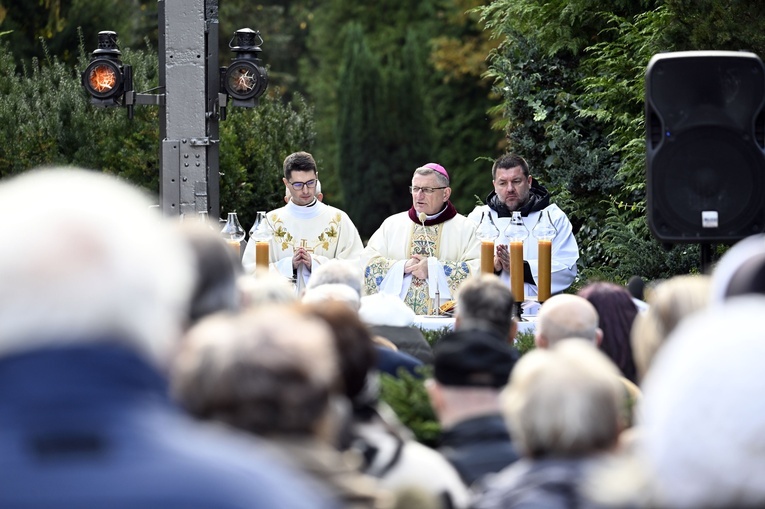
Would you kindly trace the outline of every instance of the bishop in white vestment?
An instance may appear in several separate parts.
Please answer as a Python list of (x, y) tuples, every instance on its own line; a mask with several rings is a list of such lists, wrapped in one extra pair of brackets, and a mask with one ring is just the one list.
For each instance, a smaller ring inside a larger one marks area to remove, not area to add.
[(398, 295), (415, 313), (423, 315), (431, 314), (438, 305), (454, 299), (457, 288), (466, 279), (479, 271), (480, 243), (475, 234), (476, 224), (459, 214), (449, 200), (451, 190), (448, 186), (448, 176), (442, 166), (435, 163), (429, 163), (415, 171), (411, 187), (413, 206), (409, 211), (396, 214), (386, 219), (381, 226), (371, 237), (362, 255), (362, 262), (364, 266), (364, 293), (369, 294), (380, 292)]

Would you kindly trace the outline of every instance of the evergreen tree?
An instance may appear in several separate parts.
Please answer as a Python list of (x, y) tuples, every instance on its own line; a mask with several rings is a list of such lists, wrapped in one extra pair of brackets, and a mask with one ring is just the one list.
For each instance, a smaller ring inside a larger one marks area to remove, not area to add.
[(347, 198), (346, 211), (354, 222), (361, 235), (368, 236), (379, 223), (378, 217), (388, 211), (386, 202), (393, 192), (392, 182), (382, 161), (383, 149), (379, 142), (380, 124), (380, 109), (383, 92), (383, 86), (379, 64), (367, 46), (362, 27), (354, 22), (347, 29), (344, 61), (340, 74), (338, 94), (341, 98), (337, 120), (337, 130), (340, 143), (337, 166), (343, 192)]
[[(307, 45), (308, 52), (301, 64), (301, 78), (316, 109), (317, 127), (317, 156), (323, 169), (322, 184), (330, 193), (325, 199), (345, 209), (349, 205), (339, 193), (340, 183), (336, 178), (340, 170), (333, 167), (341, 140), (337, 138), (338, 132), (334, 127), (339, 102), (344, 92), (337, 86), (341, 64), (344, 32), (337, 29), (351, 22), (361, 23), (370, 51), (379, 58), (383, 77), (399, 66), (407, 40), (413, 41), (410, 32), (416, 36), (417, 51), (425, 58), (408, 61), (422, 63), (418, 71), (421, 80), (408, 86), (422, 87), (429, 122), (434, 126), (431, 145), (421, 145), (421, 137), (400, 139), (400, 153), (410, 152), (413, 163), (406, 163), (406, 167), (390, 164), (391, 171), (408, 171), (407, 181), (414, 167), (428, 161), (441, 162), (457, 179), (458, 183), (472, 186), (482, 176), (483, 190), (490, 184), (485, 162), (475, 162), (480, 156), (496, 157), (502, 136), (491, 129), (491, 120), (486, 114), (490, 89), (487, 82), (480, 79), (489, 45), (482, 42), (489, 38), (480, 30), (476, 15), (464, 16), (465, 10), (477, 2), (482, 3), (489, 0), (425, 0), (414, 3), (403, 0), (390, 0), (374, 3), (361, 3), (344, 0), (328, 0), (316, 5)], [(452, 197), (458, 202), (463, 201), (462, 209), (468, 213), (474, 202), (472, 188), (468, 194), (456, 187)], [(413, 157), (424, 147), (431, 149), (420, 159)], [(462, 37), (471, 37), (467, 50), (461, 47)], [(398, 129), (407, 128), (402, 121)]]
[(581, 274), (623, 281), (635, 273), (651, 279), (689, 272), (698, 266), (697, 250), (684, 246), (665, 252), (650, 235), (645, 220), (645, 158), (643, 108), (645, 66), (653, 53), (671, 48), (662, 36), (669, 20), (664, 7), (656, 7), (657, 2), (618, 2), (515, 0), (499, 0), (482, 10), (489, 26), (502, 41), (492, 57), (490, 73), (504, 101), (502, 106), (510, 148), (527, 155), (534, 170), (554, 191), (556, 200), (571, 216), (580, 246)]

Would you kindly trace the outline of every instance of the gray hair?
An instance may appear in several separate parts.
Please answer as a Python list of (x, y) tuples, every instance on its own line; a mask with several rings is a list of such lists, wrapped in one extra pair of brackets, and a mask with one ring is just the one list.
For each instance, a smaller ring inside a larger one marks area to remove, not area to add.
[(340, 259), (329, 259), (314, 269), (306, 286), (307, 290), (326, 284), (340, 284), (348, 286), (354, 290), (360, 296), (362, 292), (362, 273), (360, 268), (354, 263), (348, 260)]
[[(700, 311), (682, 321), (660, 349), (641, 386), (643, 390), (640, 412), (639, 447), (657, 496), (654, 507), (694, 508), (762, 507), (765, 502), (765, 463), (762, 456), (764, 409), (758, 402), (762, 392), (762, 360), (765, 355), (765, 345), (762, 332), (765, 328), (765, 296), (754, 295), (736, 297), (715, 306), (711, 312)], [(704, 437), (702, 448), (698, 437)], [(710, 469), (710, 460), (716, 467)]]
[(172, 384), (174, 394), (189, 411), (200, 418), (221, 421), (240, 429), (262, 435), (283, 434), (316, 434), (330, 403), (330, 398), (337, 388), (337, 362), (331, 331), (321, 321), (285, 307), (266, 306), (237, 316), (219, 315), (206, 318), (190, 330), (173, 369)]
[(195, 269), (192, 253), (177, 229), (159, 213), (141, 191), (111, 176), (81, 169), (60, 167), (31, 171), (0, 183), (0, 234), (0, 355), (54, 345), (103, 341), (118, 342), (142, 353), (157, 363), (164, 364), (173, 352), (187, 316)]
[(465, 329), (475, 328), (494, 331), (503, 338), (507, 338), (511, 332), (513, 317), (513, 309), (515, 301), (510, 288), (496, 276), (492, 274), (484, 274), (478, 277), (468, 279), (460, 286), (457, 296), (456, 312), (460, 320), (460, 328)]
[(435, 175), (439, 186), (449, 187), (450, 183), (448, 178), (442, 174), (430, 168), (426, 167), (420, 167), (415, 170), (413, 175), (423, 175), (421, 176)]

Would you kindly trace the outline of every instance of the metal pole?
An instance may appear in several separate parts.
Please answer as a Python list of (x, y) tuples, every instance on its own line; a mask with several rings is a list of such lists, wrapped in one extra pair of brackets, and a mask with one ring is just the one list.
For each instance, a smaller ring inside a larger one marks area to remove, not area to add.
[[(205, 0), (158, 0), (160, 87), (164, 89), (165, 103), (161, 110), (160, 131), (161, 139), (160, 162), (160, 201), (163, 212), (169, 215), (195, 215), (207, 210), (214, 219), (220, 216), (217, 187), (218, 183), (218, 120), (208, 98), (211, 88), (215, 88), (215, 96), (217, 100), (217, 82), (211, 85), (209, 65), (217, 72), (217, 2), (207, 1), (211, 8), (208, 12)], [(214, 51), (207, 44), (209, 31), (215, 34)], [(215, 191), (211, 193), (209, 189), (208, 174), (214, 174)], [(214, 156), (210, 158), (208, 152), (214, 146)], [(208, 24), (208, 13), (212, 17)]]

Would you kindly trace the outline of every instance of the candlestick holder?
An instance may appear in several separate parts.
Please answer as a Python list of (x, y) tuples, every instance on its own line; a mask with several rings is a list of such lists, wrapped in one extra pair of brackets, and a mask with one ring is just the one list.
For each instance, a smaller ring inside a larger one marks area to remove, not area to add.
[[(514, 211), (508, 225), (505, 230), (505, 237), (509, 240), (511, 290), (516, 301), (522, 304), (525, 300), (524, 291), (524, 269), (523, 265), (524, 247), (524, 241), (529, 235), (529, 231), (525, 226), (521, 215), (519, 211)], [(519, 317), (520, 315), (520, 305), (519, 307)]]
[(549, 211), (542, 211), (538, 219), (537, 223), (532, 230), (533, 236), (537, 239), (538, 245), (538, 271), (537, 278), (538, 300), (541, 304), (551, 297), (551, 282), (552, 240), (556, 236), (557, 231), (550, 218)]
[(238, 259), (241, 258), (241, 243), (244, 239), (246, 235), (244, 228), (241, 225), (238, 219), (236, 212), (228, 212), (227, 220), (220, 232), (227, 244), (232, 248)]
[(499, 230), (493, 222), (490, 212), (483, 212), (479, 225), (476, 231), (476, 235), (481, 241), (481, 252), (480, 256), (481, 266), (481, 273), (485, 273), (494, 274), (495, 242), (499, 235)]
[(256, 270), (261, 269), (268, 270), (269, 264), (269, 245), (270, 241), (273, 237), (273, 230), (267, 219), (266, 211), (258, 211), (256, 215), (256, 221), (250, 233), (250, 242), (255, 241), (256, 265)]

